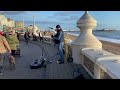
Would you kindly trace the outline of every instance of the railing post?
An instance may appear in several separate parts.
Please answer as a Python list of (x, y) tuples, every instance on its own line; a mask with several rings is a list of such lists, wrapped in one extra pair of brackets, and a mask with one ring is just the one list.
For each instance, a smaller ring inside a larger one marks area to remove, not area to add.
[(100, 79), (100, 67), (96, 64), (94, 64), (94, 78), (96, 79)]
[(80, 34), (71, 44), (72, 48), (72, 52), (73, 62), (77, 64), (79, 64), (84, 63), (80, 61), (82, 61), (82, 54), (80, 53), (81, 49), (86, 48), (101, 48), (102, 50), (102, 44), (92, 33), (93, 28), (95, 28), (97, 24), (96, 25), (97, 21), (90, 15), (89, 15), (88, 11), (85, 11), (84, 15), (77, 21), (77, 26), (80, 30)]
[(67, 64), (68, 61), (68, 51), (67, 38), (67, 34), (65, 34), (64, 37), (64, 46), (65, 50), (64, 48), (65, 52), (65, 60)]

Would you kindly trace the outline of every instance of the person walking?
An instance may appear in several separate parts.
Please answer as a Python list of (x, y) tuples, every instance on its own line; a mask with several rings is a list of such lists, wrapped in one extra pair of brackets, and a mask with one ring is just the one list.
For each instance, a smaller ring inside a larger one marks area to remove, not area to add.
[(39, 32), (39, 37), (40, 41), (43, 40), (43, 37), (41, 32)]
[(11, 49), (5, 37), (1, 35), (3, 34), (1, 32), (0, 34), (0, 75), (2, 75), (2, 71), (3, 67), (1, 66), (3, 66), (3, 62), (4, 56), (8, 49), (9, 54), (11, 54)]
[(17, 37), (20, 42), (20, 33), (19, 35), (18, 31), (16, 31)]
[(6, 38), (8, 42), (8, 43), (10, 46), (12, 52), (11, 55), (14, 55), (16, 50), (17, 50), (17, 45), (19, 45), (19, 41), (17, 37), (17, 35), (14, 29), (10, 29), (12, 30), (7, 34), (6, 33)]
[(24, 35), (25, 40), (27, 45), (28, 45), (29, 39), (30, 35), (29, 37), (29, 32), (27, 30)]

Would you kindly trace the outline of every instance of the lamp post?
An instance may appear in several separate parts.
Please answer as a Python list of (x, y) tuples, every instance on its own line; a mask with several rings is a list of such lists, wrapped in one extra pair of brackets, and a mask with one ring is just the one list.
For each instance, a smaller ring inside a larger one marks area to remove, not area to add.
[(35, 26), (35, 17), (33, 15), (33, 30)]
[(23, 30), (24, 28), (24, 16), (23, 18)]

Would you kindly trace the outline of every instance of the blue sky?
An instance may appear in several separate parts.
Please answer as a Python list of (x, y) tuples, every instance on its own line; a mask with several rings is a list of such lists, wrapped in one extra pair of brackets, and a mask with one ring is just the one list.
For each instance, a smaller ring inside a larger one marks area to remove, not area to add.
[[(80, 30), (76, 27), (76, 23), (79, 18), (83, 15), (84, 11), (0, 11), (0, 13), (2, 13), (8, 18), (9, 18), (13, 19), (17, 21), (22, 21), (22, 17), (24, 17), (24, 20), (26, 25), (31, 24), (32, 24), (33, 16), (35, 16), (35, 21), (36, 25), (37, 25), (42, 29), (46, 29), (47, 27), (51, 27), (56, 28), (54, 27), (58, 24), (60, 24), (63, 29), (68, 30)], [(120, 30), (120, 11), (89, 11), (90, 15), (92, 15), (97, 21), (97, 27), (95, 27), (99, 29), (104, 28), (114, 28)]]

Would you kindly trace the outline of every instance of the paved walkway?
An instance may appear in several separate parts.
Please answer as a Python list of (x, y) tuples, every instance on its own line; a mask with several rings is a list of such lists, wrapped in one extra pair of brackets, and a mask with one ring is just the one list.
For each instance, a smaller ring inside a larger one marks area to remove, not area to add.
[[(42, 50), (41, 50), (40, 46), (36, 45), (32, 43), (28, 43), (30, 44), (28, 45), (22, 41), (20, 43), (21, 53), (21, 57), (17, 56), (16, 57), (16, 69), (14, 70), (10, 70), (8, 61), (7, 57), (4, 61), (3, 68), (3, 74), (4, 75), (0, 76), (0, 79), (73, 79), (73, 74), (72, 76), (73, 68), (71, 66), (72, 65), (73, 66), (79, 68), (81, 72), (84, 76), (87, 79), (91, 79), (91, 78), (88, 74), (82, 67), (83, 66), (73, 64), (71, 63), (71, 65), (69, 64), (70, 63), (61, 64), (57, 64), (56, 61), (60, 57), (57, 57), (54, 59), (52, 64), (48, 64), (46, 69), (42, 68), (36, 69), (32, 69), (31, 71), (30, 66), (31, 62), (33, 62), (33, 60), (38, 59), (39, 59), (42, 54), (41, 53)], [(55, 47), (50, 44), (44, 43), (43, 45), (45, 46), (48, 51), (50, 55), (50, 57), (54, 55), (57, 51), (56, 52), (57, 48), (58, 47)], [(33, 42), (41, 45), (41, 43), (37, 41), (37, 42), (35, 41)]]

